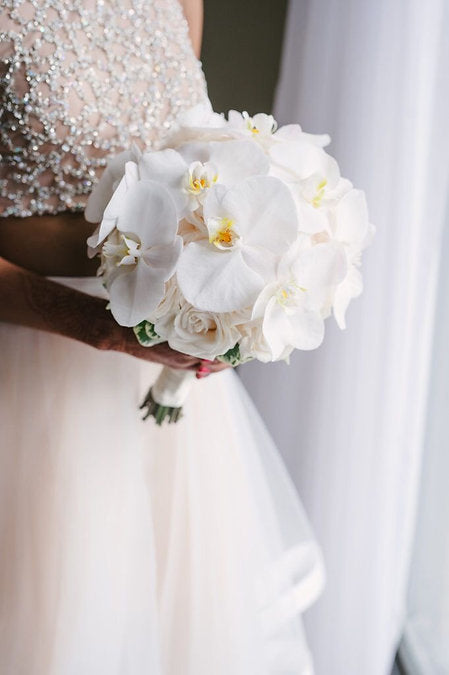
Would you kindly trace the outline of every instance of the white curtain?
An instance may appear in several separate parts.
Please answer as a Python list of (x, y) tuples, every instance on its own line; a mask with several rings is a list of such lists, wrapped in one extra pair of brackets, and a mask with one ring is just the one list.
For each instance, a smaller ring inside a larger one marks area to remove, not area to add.
[(285, 457), (324, 550), (328, 576), (327, 590), (307, 617), (307, 629), (318, 675), (389, 675), (405, 618), (405, 602), (420, 476), (440, 253), (447, 190), (449, 95), (441, 91), (447, 66), (448, 2), (442, 0), (291, 0), (288, 11), (283, 61), (275, 112), (279, 123), (299, 121), (307, 132), (329, 132), (333, 139), (330, 151), (339, 161), (343, 174), (366, 191), (372, 218), (378, 229), (374, 244), (364, 257), (365, 292), (348, 310), (348, 329), (342, 334), (330, 319), (324, 344), (316, 353), (295, 353), (291, 366), (248, 364), (240, 372)]
[(442, 248), (438, 298), (438, 309), (429, 389), (428, 412), (424, 448), (421, 492), (418, 504), (416, 533), (411, 565), (407, 618), (400, 653), (407, 675), (448, 675), (449, 671), (449, 436), (449, 268), (449, 210)]

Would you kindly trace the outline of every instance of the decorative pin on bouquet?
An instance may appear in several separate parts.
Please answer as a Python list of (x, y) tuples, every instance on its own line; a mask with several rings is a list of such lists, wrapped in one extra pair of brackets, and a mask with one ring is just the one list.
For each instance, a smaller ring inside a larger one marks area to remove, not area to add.
[[(161, 150), (142, 153), (135, 147), (112, 159), (89, 199), (85, 214), (87, 221), (101, 223), (88, 241), (90, 257), (99, 254), (101, 263), (98, 271), (108, 292), (111, 312), (119, 325), (132, 327), (140, 344), (150, 347), (165, 341), (175, 350), (203, 359), (220, 360), (234, 366), (254, 358), (266, 362), (287, 359), (294, 349), (309, 350), (317, 348), (324, 338), (324, 320), (332, 313), (341, 329), (345, 327), (345, 313), (351, 299), (362, 293), (361, 254), (373, 236), (374, 228), (369, 222), (364, 193), (342, 178), (336, 161), (323, 150), (330, 137), (305, 134), (297, 124), (278, 128), (272, 115), (229, 112), (227, 121), (206, 103), (198, 105), (186, 114)], [(164, 367), (142, 404), (158, 423), (177, 421), (195, 375), (191, 372)]]

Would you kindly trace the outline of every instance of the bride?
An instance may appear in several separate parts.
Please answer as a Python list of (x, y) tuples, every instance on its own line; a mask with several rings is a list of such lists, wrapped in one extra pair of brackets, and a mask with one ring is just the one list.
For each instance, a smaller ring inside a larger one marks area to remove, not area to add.
[[(201, 9), (198, 0), (84, 0), (4, 0), (1, 24), (0, 66), (3, 74), (1, 143), (3, 160), (0, 177), (0, 432), (0, 672), (4, 675), (302, 675), (312, 673), (311, 659), (304, 639), (300, 615), (319, 595), (323, 577), (320, 555), (289, 477), (262, 423), (234, 373), (229, 370), (205, 379), (199, 361), (160, 345), (149, 350), (139, 346), (131, 330), (118, 326), (108, 313), (93, 263), (86, 258), (85, 241), (91, 229), (81, 216), (88, 195), (109, 157), (135, 141), (157, 149), (180, 113), (207, 97), (200, 61)], [(182, 422), (161, 428), (140, 419), (138, 406), (161, 365), (199, 370)], [(211, 372), (223, 367), (213, 362)]]

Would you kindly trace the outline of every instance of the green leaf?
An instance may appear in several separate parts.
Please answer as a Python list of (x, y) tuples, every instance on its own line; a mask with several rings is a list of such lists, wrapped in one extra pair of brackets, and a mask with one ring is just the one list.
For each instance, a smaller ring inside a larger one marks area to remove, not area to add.
[(217, 359), (234, 367), (235, 367), (244, 361), (241, 359), (239, 344), (237, 343), (233, 348), (229, 349), (226, 353), (222, 355), (217, 357)]
[(158, 344), (164, 341), (155, 331), (154, 324), (146, 320), (144, 320), (132, 329), (133, 330), (139, 343), (143, 346), (148, 347)]

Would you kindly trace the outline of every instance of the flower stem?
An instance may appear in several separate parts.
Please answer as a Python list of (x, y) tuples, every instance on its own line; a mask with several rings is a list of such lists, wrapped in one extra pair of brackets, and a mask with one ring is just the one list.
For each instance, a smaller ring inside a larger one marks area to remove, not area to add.
[(155, 420), (157, 425), (161, 426), (166, 419), (168, 423), (176, 423), (182, 416), (182, 407), (172, 407), (160, 404), (155, 401), (152, 394), (152, 388), (150, 388), (143, 402), (138, 409), (142, 409), (146, 408), (146, 411), (142, 419), (145, 420), (152, 416)]

